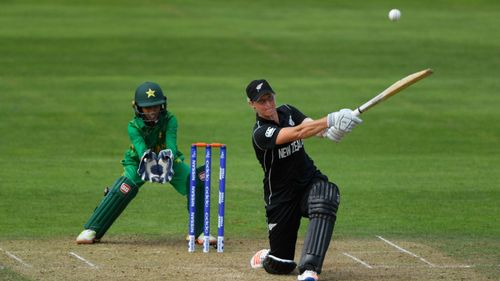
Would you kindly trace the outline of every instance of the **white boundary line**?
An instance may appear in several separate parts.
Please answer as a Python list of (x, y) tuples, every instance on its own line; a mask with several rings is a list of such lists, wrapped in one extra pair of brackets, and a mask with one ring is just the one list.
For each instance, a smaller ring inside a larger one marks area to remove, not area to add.
[(92, 268), (97, 268), (97, 266), (92, 263), (84, 258), (73, 252), (69, 252), (69, 254), (84, 262), (89, 266)]
[(25, 262), (20, 258), (16, 256), (8, 251), (4, 250), (5, 249), (0, 248), (0, 250), (4, 251), (8, 256), (17, 261), (23, 265), (29, 268), (33, 268), (31, 267), (33, 266)]
[(344, 255), (358, 262), (364, 266), (370, 269), (373, 269), (373, 267), (367, 263), (356, 257), (349, 254), (345, 252), (343, 252), (343, 256)]
[(407, 250), (384, 238), (380, 236), (375, 236), (377, 237), (388, 244), (396, 248), (400, 251), (407, 254), (419, 259), (423, 262), (427, 264), (431, 267), (436, 267), (436, 265), (417, 255)]

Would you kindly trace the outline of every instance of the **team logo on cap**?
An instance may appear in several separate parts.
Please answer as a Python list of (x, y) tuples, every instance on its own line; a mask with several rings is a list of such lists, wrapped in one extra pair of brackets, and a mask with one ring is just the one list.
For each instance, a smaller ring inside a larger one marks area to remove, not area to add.
[(256, 90), (259, 91), (260, 91), (263, 85), (263, 82), (261, 83), (256, 86)]
[(153, 97), (155, 97), (155, 91), (149, 88), (147, 92), (146, 93), (148, 98)]
[(124, 183), (120, 186), (120, 191), (124, 194), (128, 194), (126, 193), (130, 192), (131, 188), (130, 186), (125, 183)]

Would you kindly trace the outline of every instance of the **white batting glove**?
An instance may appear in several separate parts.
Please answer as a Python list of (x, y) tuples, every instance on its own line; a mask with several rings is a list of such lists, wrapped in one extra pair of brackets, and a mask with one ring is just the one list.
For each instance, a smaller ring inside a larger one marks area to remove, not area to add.
[(337, 128), (331, 127), (325, 130), (323, 134), (323, 137), (327, 138), (337, 143), (339, 143), (346, 133), (346, 132), (335, 129)]
[(327, 117), (327, 124), (329, 128), (333, 128), (339, 131), (346, 133), (351, 132), (354, 127), (362, 122), (361, 118), (356, 117), (350, 109), (342, 109), (339, 111), (330, 113)]

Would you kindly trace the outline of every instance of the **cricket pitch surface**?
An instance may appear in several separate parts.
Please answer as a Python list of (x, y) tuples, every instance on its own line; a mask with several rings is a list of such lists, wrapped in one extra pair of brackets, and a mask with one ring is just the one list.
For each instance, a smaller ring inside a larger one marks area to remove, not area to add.
[[(267, 246), (267, 240), (226, 240), (225, 253), (218, 253), (212, 247), (210, 253), (202, 253), (201, 246), (197, 246), (195, 253), (187, 253), (187, 243), (182, 239), (149, 240), (138, 237), (107, 236), (102, 242), (91, 245), (76, 245), (73, 237), (66, 240), (18, 240), (0, 241), (0, 278), (3, 271), (14, 272), (29, 279), (40, 280), (206, 280), (297, 280), (296, 273), (288, 275), (269, 275), (262, 269), (250, 269), (249, 260), (255, 252)], [(491, 274), (485, 275), (481, 270), (485, 266), (489, 266), (490, 272), (497, 272), (500, 268), (498, 264), (483, 265), (467, 264), (457, 261), (441, 252), (426, 245), (400, 240), (393, 241), (377, 235), (374, 239), (356, 240), (333, 240), (325, 260), (320, 280), (496, 280)], [(302, 245), (301, 241), (297, 246), (295, 261), (298, 262)]]

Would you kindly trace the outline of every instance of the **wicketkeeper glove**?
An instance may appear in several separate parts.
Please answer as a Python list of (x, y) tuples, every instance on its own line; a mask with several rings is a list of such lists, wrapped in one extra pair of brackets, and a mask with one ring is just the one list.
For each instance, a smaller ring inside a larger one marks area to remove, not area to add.
[(158, 157), (158, 164), (160, 171), (159, 178), (159, 182), (163, 184), (164, 183), (169, 182), (171, 181), (174, 174), (173, 165), (173, 154), (171, 150), (170, 149), (166, 149), (159, 152)]
[(143, 154), (141, 158), (138, 170), (137, 171), (138, 175), (140, 176), (143, 181), (158, 182), (160, 182), (160, 176), (161, 170), (158, 166), (158, 164), (157, 155), (149, 149)]

